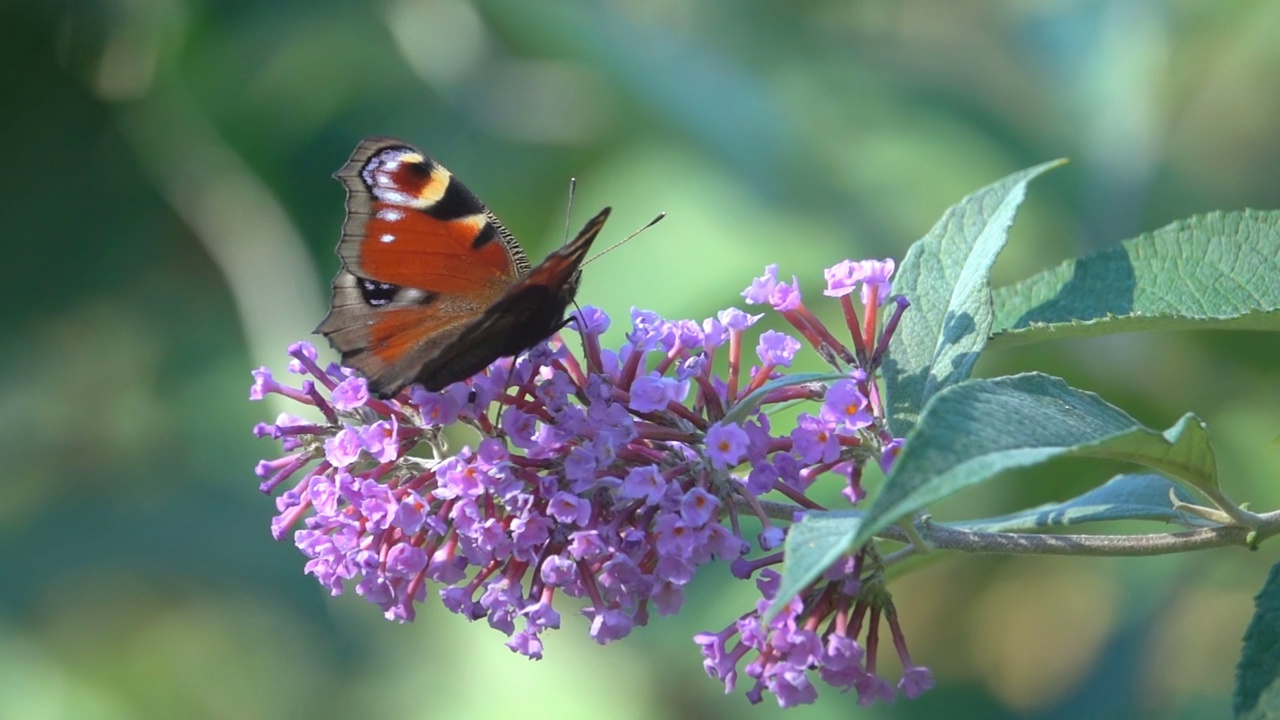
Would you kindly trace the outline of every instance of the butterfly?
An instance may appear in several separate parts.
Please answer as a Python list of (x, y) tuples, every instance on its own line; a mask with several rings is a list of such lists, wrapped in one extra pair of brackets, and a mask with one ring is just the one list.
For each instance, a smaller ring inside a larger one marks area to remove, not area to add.
[(409, 144), (388, 137), (363, 140), (335, 176), (346, 187), (346, 217), (336, 251), (343, 264), (333, 281), (330, 310), (317, 329), (341, 355), (342, 363), (366, 377), (371, 393), (387, 399), (415, 381), (431, 391), (474, 376), (498, 358), (515, 355), (547, 339), (565, 324), (564, 315), (578, 288), (583, 260), (610, 213), (608, 206), (591, 218), (575, 238), (532, 268), (522, 247), (492, 212), (443, 166)]

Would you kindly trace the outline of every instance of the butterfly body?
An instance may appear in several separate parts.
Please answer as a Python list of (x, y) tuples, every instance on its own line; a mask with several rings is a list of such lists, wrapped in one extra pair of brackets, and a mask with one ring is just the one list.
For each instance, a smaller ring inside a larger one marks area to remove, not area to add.
[(441, 165), (408, 144), (387, 137), (364, 140), (336, 175), (347, 190), (347, 214), (337, 251), (343, 265), (335, 277), (330, 311), (317, 329), (342, 356), (342, 362), (365, 376), (374, 395), (389, 398), (414, 381), (433, 391), (471, 377), (499, 358), (516, 354), (546, 339), (563, 325), (564, 313), (576, 294), (582, 262), (609, 213), (608, 207), (593, 217), (576, 237), (533, 268), (517, 241), (485, 205)]

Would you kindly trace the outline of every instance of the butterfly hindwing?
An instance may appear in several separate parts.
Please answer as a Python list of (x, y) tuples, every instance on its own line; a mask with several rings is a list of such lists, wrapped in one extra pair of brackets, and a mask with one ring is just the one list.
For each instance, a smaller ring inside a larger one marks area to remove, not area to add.
[(381, 397), (391, 396), (413, 381), (425, 359), (434, 356), (458, 337), (464, 328), (473, 322), (474, 313), (458, 312), (442, 312), (444, 305), (437, 303), (422, 304), (406, 302), (396, 306), (369, 306), (358, 286), (362, 281), (350, 272), (342, 269), (334, 281), (333, 308), (317, 331), (326, 334), (332, 346), (341, 352), (343, 364), (358, 371), (367, 378), (371, 392)]

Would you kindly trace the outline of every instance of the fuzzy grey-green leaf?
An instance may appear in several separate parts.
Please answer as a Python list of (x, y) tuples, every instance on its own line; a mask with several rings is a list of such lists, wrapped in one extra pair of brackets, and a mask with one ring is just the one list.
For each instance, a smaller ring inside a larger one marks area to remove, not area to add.
[(1235, 717), (1241, 720), (1259, 720), (1280, 718), (1280, 564), (1273, 565), (1264, 586), (1255, 599), (1255, 613), (1245, 634), (1243, 651), (1237, 670), (1237, 684), (1234, 700)]
[(1191, 496), (1166, 478), (1158, 474), (1141, 473), (1115, 476), (1102, 485), (1067, 501), (1050, 503), (1001, 516), (965, 521), (942, 523), (948, 527), (984, 532), (1032, 532), (1093, 522), (1121, 520), (1146, 520), (1168, 522), (1183, 519), (1183, 515), (1173, 507), (1170, 497), (1172, 491), (1184, 502), (1191, 502)]
[(1147, 428), (1094, 394), (1072, 388), (1059, 378), (1033, 373), (986, 380), (972, 380), (946, 388), (931, 399), (909, 436), (886, 482), (870, 506), (853, 544), (860, 544), (891, 523), (907, 517), (952, 494), (1011, 469), (1030, 466), (1061, 457), (1094, 457), (1125, 460), (1156, 469), (1191, 487), (1217, 486), (1215, 461), (1203, 424), (1190, 414), (1165, 433)]
[(1150, 330), (1225, 329), (1280, 331), (1280, 211), (1215, 212), (1181, 220), (1089, 257), (1070, 260), (1022, 281), (993, 291), (995, 314), (993, 347), (1004, 347), (1044, 340)]
[(792, 525), (788, 530), (784, 548), (785, 564), (778, 592), (765, 620), (771, 619), (784, 603), (788, 601), (814, 580), (844, 553), (851, 548), (851, 543), (861, 522), (861, 512), (846, 510), (807, 514), (801, 521)]
[(891, 428), (896, 435), (903, 435), (918, 420), (919, 412), (928, 399), (943, 388), (967, 378), (992, 329), (994, 318), (989, 280), (990, 270), (1007, 239), (1008, 229), (1032, 179), (1065, 161), (1057, 160), (1016, 173), (970, 195), (948, 209), (926, 236), (911, 246), (894, 279), (894, 292), (903, 294), (913, 305), (905, 312), (888, 350), (883, 367)]

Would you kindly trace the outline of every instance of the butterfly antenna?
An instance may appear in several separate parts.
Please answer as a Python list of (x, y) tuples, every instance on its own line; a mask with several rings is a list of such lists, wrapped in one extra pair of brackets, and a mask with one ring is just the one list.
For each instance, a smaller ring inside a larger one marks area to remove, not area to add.
[(568, 200), (566, 212), (566, 220), (563, 244), (567, 244), (570, 236), (570, 226), (572, 214), (572, 209), (574, 197), (576, 193), (576, 178), (571, 177), (569, 184)]
[(612, 245), (583, 262), (584, 266), (596, 260), (626, 243), (644, 231), (650, 228), (665, 218), (666, 213), (662, 212), (646, 224)]

